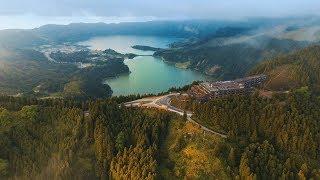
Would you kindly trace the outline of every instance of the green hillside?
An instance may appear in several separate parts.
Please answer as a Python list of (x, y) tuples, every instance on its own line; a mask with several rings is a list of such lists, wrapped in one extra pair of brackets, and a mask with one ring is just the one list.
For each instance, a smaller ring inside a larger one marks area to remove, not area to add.
[(249, 37), (245, 36), (232, 38), (226, 37), (223, 38), (214, 36), (210, 39), (205, 41), (201, 40), (195, 43), (193, 42), (188, 45), (185, 44), (181, 47), (177, 47), (155, 52), (155, 56), (160, 56), (166, 61), (178, 64), (184, 63), (188, 63), (188, 68), (194, 69), (217, 78), (224, 79), (230, 79), (244, 76), (246, 72), (263, 59), (275, 56), (281, 53), (286, 53), (306, 46), (307, 43), (293, 40), (279, 39), (267, 36), (253, 36)]
[(308, 87), (318, 91), (320, 90), (320, 46), (314, 45), (287, 55), (282, 55), (260, 63), (250, 71), (250, 74), (264, 74), (268, 75), (268, 79), (265, 85), (265, 89), (276, 90), (288, 90), (294, 88), (298, 88), (304, 86), (308, 86)]
[(129, 69), (123, 62), (121, 59), (115, 60), (108, 60), (96, 66), (80, 69), (75, 64), (55, 63), (48, 61), (46, 57), (40, 52), (33, 50), (0, 48), (0, 94), (9, 95), (19, 95), (41, 97), (65, 97), (94, 98), (109, 97), (112, 93), (111, 89), (108, 85), (102, 84), (103, 79), (109, 77), (113, 77), (119, 74), (129, 73)]
[[(2, 105), (0, 109), (0, 143), (1, 147), (0, 154), (0, 179), (106, 179), (109, 175), (114, 178), (123, 177), (138, 179), (151, 179), (157, 176), (156, 163), (158, 148), (165, 135), (167, 125), (170, 119), (170, 115), (160, 112), (150, 113), (140, 110), (121, 108), (114, 102), (110, 101), (97, 101), (93, 102), (89, 105), (90, 115), (84, 116), (82, 107), (71, 102), (73, 101), (48, 101), (36, 104), (36, 100), (30, 101), (36, 105), (30, 106), (25, 106), (21, 109), (16, 110), (8, 109), (4, 109), (9, 103), (8, 98), (1, 98), (0, 101)], [(26, 99), (11, 99), (10, 101), (17, 105), (29, 101)], [(124, 174), (125, 169), (130, 169), (133, 174)]]
[(194, 119), (210, 128), (227, 133), (229, 145), (228, 163), (232, 172), (242, 179), (302, 179), (307, 178), (318, 179), (320, 175), (319, 139), (320, 135), (319, 111), (320, 105), (319, 97), (306, 89), (272, 98), (263, 98), (256, 95), (249, 96), (238, 96), (214, 99), (206, 103), (194, 104), (194, 110), (195, 114)]
[(63, 87), (63, 83), (66, 83), (70, 77), (71, 73), (77, 70), (75, 66), (63, 64), (59, 64), (51, 63), (43, 56), (43, 54), (33, 50), (22, 50), (0, 49), (0, 78), (1, 76), (0, 86), (1, 94), (7, 94), (11, 95), (19, 93), (25, 93), (32, 92), (35, 87), (41, 85), (43, 90), (49, 93), (59, 91)]

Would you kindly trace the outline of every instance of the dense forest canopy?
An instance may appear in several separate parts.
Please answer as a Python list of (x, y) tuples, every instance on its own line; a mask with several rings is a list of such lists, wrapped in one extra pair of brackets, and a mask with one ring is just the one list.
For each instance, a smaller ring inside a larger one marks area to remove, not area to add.
[(295, 179), (299, 177), (308, 177), (319, 178), (320, 157), (319, 156), (320, 139), (319, 128), (320, 127), (319, 114), (320, 104), (319, 97), (312, 94), (307, 88), (303, 88), (289, 94), (283, 94), (280, 96), (267, 99), (254, 95), (250, 97), (232, 97), (213, 100), (204, 104), (197, 104), (194, 106), (195, 118), (199, 121), (211, 128), (228, 134), (229, 141), (232, 145), (233, 150), (232, 154), (234, 160), (233, 165), (233, 172), (244, 178), (249, 178), (268, 179), (268, 177), (275, 179), (281, 177), (287, 179)]
[(33, 178), (88, 179), (155, 179), (169, 177), (180, 179), (185, 178), (233, 177), (238, 178), (276, 179), (280, 177), (286, 179), (312, 178), (316, 179), (320, 177), (319, 144), (320, 132), (319, 127), (320, 103), (319, 98), (307, 88), (302, 88), (287, 94), (275, 96), (271, 99), (260, 97), (256, 94), (249, 97), (238, 96), (216, 99), (203, 104), (194, 103), (192, 107), (195, 113), (192, 118), (212, 129), (228, 134), (227, 139), (205, 133), (196, 126), (185, 122), (184, 118), (159, 110), (147, 110), (122, 107), (119, 103), (128, 101), (135, 97), (125, 97), (91, 101), (57, 100), (41, 100), (26, 98), (1, 97), (0, 124), (0, 143), (2, 148), (0, 152), (0, 177), (5, 178)]
[[(115, 178), (122, 177), (133, 178), (137, 179), (146, 178), (152, 179), (157, 176), (156, 170), (157, 166), (157, 152), (159, 147), (165, 136), (167, 128), (171, 115), (163, 112), (148, 112), (140, 110), (123, 108), (119, 108), (118, 104), (111, 100), (90, 102), (88, 105), (89, 115), (85, 116), (83, 108), (67, 104), (67, 101), (60, 104), (55, 104), (51, 102), (44, 103), (36, 102), (31, 105), (24, 106), (19, 110), (9, 110), (2, 108), (0, 112), (1, 116), (0, 143), (2, 148), (0, 154), (1, 171), (0, 177), (33, 178), (38, 178), (42, 179), (46, 177), (62, 179), (88, 179), (86, 178), (94, 179), (99, 177), (103, 179), (110, 176)], [(137, 157), (141, 163), (135, 165), (135, 170), (130, 174), (125, 175), (123, 170), (118, 168), (133, 168), (124, 166), (122, 161), (136, 163)], [(23, 102), (18, 99), (14, 102), (18, 104)], [(4, 106), (6, 105), (4, 96), (2, 100)], [(143, 160), (139, 157), (149, 157)], [(131, 152), (135, 155), (128, 156)]]

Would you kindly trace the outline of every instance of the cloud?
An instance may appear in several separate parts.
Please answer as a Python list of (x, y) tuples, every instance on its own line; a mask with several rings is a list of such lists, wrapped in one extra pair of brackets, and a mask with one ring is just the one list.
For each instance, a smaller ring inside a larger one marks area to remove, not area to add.
[(41, 25), (52, 23), (57, 24), (67, 24), (73, 22), (125, 22), (164, 19), (236, 19), (242, 19), (250, 17), (277, 17), (311, 15), (320, 15), (319, 6), (320, 8), (320, 0), (0, 0), (0, 29), (9, 28), (28, 28), (37, 27)]
[(320, 0), (233, 0), (22, 0), (1, 0), (6, 2), (0, 3), (0, 15), (34, 14), (40, 16), (80, 16), (84, 14), (92, 14), (96, 16), (112, 16), (123, 17), (134, 16), (138, 17), (149, 16), (163, 18), (234, 18), (238, 18), (256, 16), (264, 16), (271, 17), (295, 15), (319, 14)]
[(62, 24), (67, 25), (65, 24), (84, 22), (89, 23), (93, 23), (102, 22), (109, 23), (130, 22), (141, 22), (154, 20), (158, 20), (158, 18), (152, 17), (124, 17), (110, 16), (106, 17), (102, 16), (96, 16), (89, 14), (82, 15), (76, 16), (75, 15), (69, 16), (39, 16), (32, 14), (23, 14), (21, 15), (8, 15), (4, 16), (4, 15), (0, 16), (0, 30), (5, 29), (30, 29), (42, 26), (42, 25), (51, 24)]

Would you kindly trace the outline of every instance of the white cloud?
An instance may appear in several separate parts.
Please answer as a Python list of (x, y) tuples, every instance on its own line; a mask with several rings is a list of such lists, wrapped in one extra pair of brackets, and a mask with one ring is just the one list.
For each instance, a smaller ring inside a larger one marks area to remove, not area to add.
[(53, 23), (86, 22), (95, 22), (99, 21), (108, 22), (127, 21), (151, 19), (194, 19), (198, 18), (231, 19), (239, 19), (247, 17), (272, 17), (295, 16), (320, 14), (320, 0), (0, 0), (0, 19), (3, 27), (14, 27), (20, 24), (24, 24), (23, 20), (26, 19), (24, 27), (34, 27), (42, 24)]
[(182, 17), (203, 18), (207, 17), (214, 18), (232, 17), (234, 18), (238, 16), (242, 17), (247, 16), (272, 16), (295, 15), (319, 13), (320, 7), (320, 0), (0, 0), (0, 10), (0, 14), (4, 15), (13, 14), (23, 14), (30, 13), (42, 16), (70, 16), (75, 14), (88, 13), (98, 16), (145, 16), (168, 17)]

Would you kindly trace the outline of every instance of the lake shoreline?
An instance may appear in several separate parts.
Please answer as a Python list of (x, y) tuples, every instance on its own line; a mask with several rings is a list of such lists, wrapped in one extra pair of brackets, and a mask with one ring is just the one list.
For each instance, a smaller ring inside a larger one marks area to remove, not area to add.
[(107, 78), (104, 79), (103, 83), (109, 85), (113, 92), (112, 96), (136, 94), (157, 94), (166, 91), (172, 87), (182, 87), (195, 81), (199, 81), (207, 80), (208, 76), (188, 68), (179, 68), (174, 64), (166, 62), (162, 59), (153, 55), (154, 52), (137, 50), (132, 48), (133, 45), (139, 44), (143, 44), (147, 46), (161, 48), (166, 48), (170, 43), (174, 42), (174, 39), (154, 37), (124, 36), (109, 37), (95, 38), (85, 43), (90, 46), (90, 49), (112, 49), (123, 54), (130, 53), (138, 55), (132, 59), (125, 59), (124, 62), (129, 68), (130, 73), (124, 73), (120, 74), (115, 77)]

